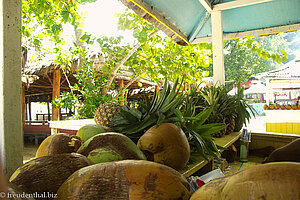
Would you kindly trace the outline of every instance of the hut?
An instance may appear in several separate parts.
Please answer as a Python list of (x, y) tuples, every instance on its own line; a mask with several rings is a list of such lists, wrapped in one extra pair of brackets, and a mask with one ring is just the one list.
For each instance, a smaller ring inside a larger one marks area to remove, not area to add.
[[(54, 107), (50, 107), (51, 102), (57, 97), (59, 97), (61, 92), (66, 91), (71, 91), (70, 87), (74, 86), (78, 81), (75, 75), (77, 70), (82, 70), (78, 67), (77, 60), (73, 61), (70, 69), (68, 73), (59, 66), (55, 64), (53, 60), (45, 60), (40, 62), (26, 63), (22, 77), (23, 85), (23, 116), (25, 116), (23, 120), (24, 130), (24, 137), (30, 140), (35, 140), (35, 143), (38, 144), (39, 138), (43, 138), (51, 134), (51, 129), (49, 128), (48, 121), (55, 121), (65, 119), (71, 115), (71, 113), (75, 113), (75, 110), (70, 110), (63, 112), (59, 109)], [(125, 99), (124, 104), (140, 101), (139, 96), (132, 96), (131, 94), (133, 90), (138, 90), (141, 88), (148, 88), (156, 85), (156, 83), (152, 82), (147, 75), (143, 78), (131, 79), (133, 73), (129, 71), (129, 67), (123, 66), (116, 75), (114, 82), (116, 88), (127, 88), (124, 95)], [(45, 102), (47, 105), (47, 113), (38, 113), (33, 119), (31, 112), (31, 102)], [(102, 75), (99, 69), (103, 62), (101, 56), (92, 55), (91, 58), (96, 69), (99, 70), (99, 75)], [(126, 100), (129, 99), (129, 102)]]

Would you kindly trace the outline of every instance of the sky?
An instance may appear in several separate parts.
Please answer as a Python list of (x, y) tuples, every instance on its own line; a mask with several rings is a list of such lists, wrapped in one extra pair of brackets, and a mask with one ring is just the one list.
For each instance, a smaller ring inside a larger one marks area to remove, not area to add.
[(126, 7), (119, 1), (117, 0), (98, 0), (97, 2), (93, 3), (88, 3), (79, 7), (80, 11), (85, 12), (86, 12), (86, 18), (84, 21), (85, 25), (85, 29), (86, 31), (98, 36), (103, 35), (112, 35), (116, 36), (117, 34), (117, 23), (118, 19), (113, 14), (117, 12), (120, 13), (124, 12)]
[[(113, 36), (124, 35), (124, 42), (133, 42), (132, 32), (128, 31), (117, 31), (117, 24), (118, 18), (113, 16), (116, 13), (120, 13), (124, 12), (126, 8), (120, 1), (116, 0), (99, 0), (94, 3), (88, 3), (84, 5), (79, 6), (79, 12), (81, 12), (84, 19), (84, 24), (83, 31), (89, 33), (95, 36), (100, 37), (104, 35), (109, 36)], [(74, 33), (72, 25), (65, 25), (64, 29), (66, 30), (66, 36), (72, 38)]]

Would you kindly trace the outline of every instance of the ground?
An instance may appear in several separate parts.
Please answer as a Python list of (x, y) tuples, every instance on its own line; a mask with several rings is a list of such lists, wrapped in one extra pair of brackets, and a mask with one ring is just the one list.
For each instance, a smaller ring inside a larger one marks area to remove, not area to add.
[(24, 142), (23, 156), (23, 160), (26, 161), (27, 161), (35, 157), (35, 156), (38, 146), (36, 146), (33, 142), (32, 144), (28, 142), (26, 142), (25, 144)]
[(245, 169), (253, 166), (261, 164), (264, 159), (263, 157), (251, 156), (250, 154), (248, 157), (248, 162), (243, 163), (241, 162), (237, 159), (233, 162), (228, 164), (228, 166), (227, 166), (224, 174), (227, 175), (232, 174)]

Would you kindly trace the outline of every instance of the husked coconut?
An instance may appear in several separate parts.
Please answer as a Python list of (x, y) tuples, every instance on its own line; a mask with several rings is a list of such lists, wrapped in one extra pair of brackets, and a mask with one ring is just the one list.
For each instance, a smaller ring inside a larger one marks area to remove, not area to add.
[(234, 174), (213, 180), (200, 188), (193, 194), (190, 200), (234, 200), (255, 199), (277, 200), (300, 199), (300, 163), (292, 162), (280, 162), (276, 163), (272, 163), (257, 165)]
[(17, 169), (11, 176), (9, 180), (12, 184), (16, 185), (24, 191), (30, 194), (37, 193), (42, 194), (43, 192), (56, 193), (58, 189), (67, 178), (76, 171), (91, 164), (92, 164), (85, 156), (75, 153), (68, 153), (64, 154), (58, 154), (50, 156), (46, 156), (34, 159), (26, 163)]
[(77, 150), (81, 145), (81, 141), (75, 137), (72, 136), (68, 134), (62, 133), (58, 133), (47, 137), (40, 145), (36, 153), (36, 158), (46, 156), (59, 154), (66, 153), (72, 153), (77, 151)]
[(71, 200), (120, 200), (187, 200), (190, 198), (191, 192), (188, 182), (183, 175), (169, 167), (158, 163), (142, 160), (126, 160), (122, 161), (118, 161), (102, 163), (93, 165), (80, 169), (69, 177), (58, 190), (58, 200), (64, 200), (68, 199)]
[(263, 163), (276, 162), (287, 161), (294, 162), (300, 162), (300, 138), (297, 139), (284, 146), (273, 151), (266, 159)]
[(138, 141), (137, 146), (143, 151), (146, 156), (148, 160), (164, 164), (173, 168), (177, 170), (180, 170), (184, 168), (188, 161), (190, 156), (190, 147), (187, 139), (182, 129), (174, 124), (170, 123), (164, 123), (157, 127), (156, 125), (152, 127), (143, 134)]

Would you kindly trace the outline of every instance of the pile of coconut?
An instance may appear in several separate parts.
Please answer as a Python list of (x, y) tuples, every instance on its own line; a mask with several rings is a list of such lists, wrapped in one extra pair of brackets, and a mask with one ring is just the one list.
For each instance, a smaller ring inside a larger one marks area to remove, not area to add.
[(273, 163), (256, 166), (240, 172), (236, 174), (215, 180), (202, 187), (193, 194), (187, 180), (179, 171), (185, 167), (190, 157), (190, 147), (187, 139), (180, 127), (170, 123), (165, 123), (158, 126), (154, 126), (144, 133), (136, 144), (129, 138), (122, 134), (113, 132), (108, 128), (97, 125), (86, 125), (79, 130), (75, 136), (62, 133), (51, 135), (44, 140), (39, 147), (35, 158), (18, 168), (9, 179), (9, 192), (17, 194), (40, 194), (35, 196), (36, 199), (59, 199), (94, 200), (98, 199), (105, 200), (167, 200), (238, 199), (299, 199), (300, 195), (300, 164), (291, 162)]

